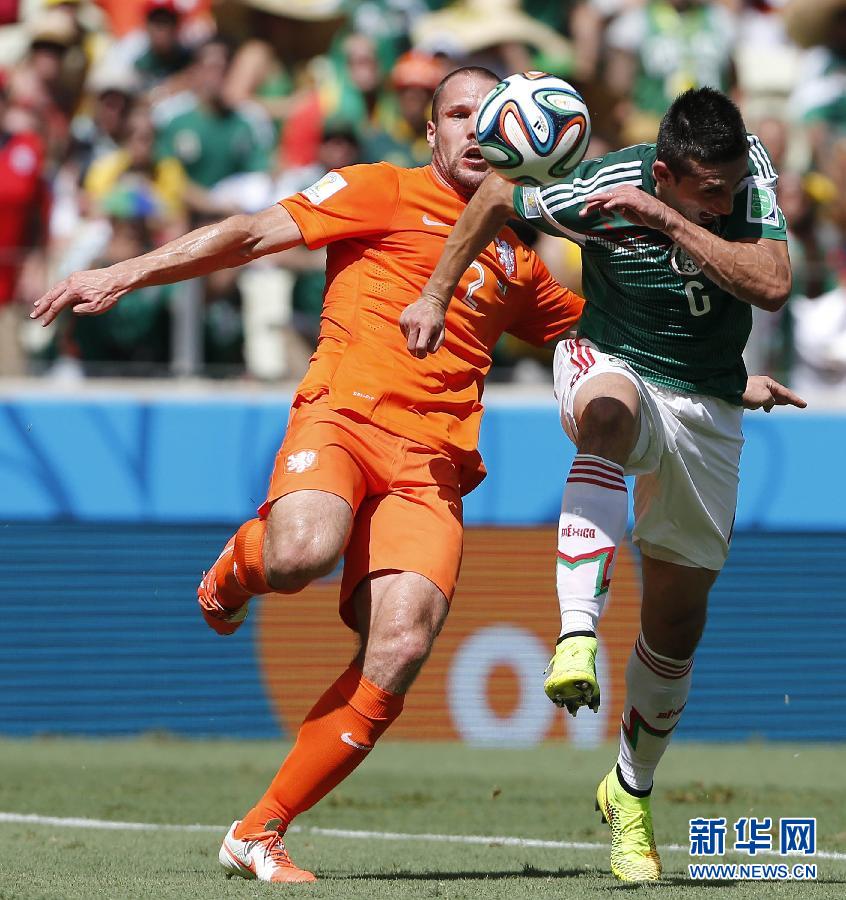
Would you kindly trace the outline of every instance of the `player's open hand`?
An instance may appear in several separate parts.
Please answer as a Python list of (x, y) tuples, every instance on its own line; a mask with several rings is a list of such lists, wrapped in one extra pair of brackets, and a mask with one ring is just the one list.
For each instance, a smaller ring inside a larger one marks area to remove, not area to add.
[(34, 319), (41, 319), (43, 326), (49, 325), (63, 309), (71, 307), (78, 315), (96, 315), (105, 312), (116, 304), (127, 289), (118, 285), (108, 269), (99, 269), (74, 273), (63, 280), (36, 301), (30, 317)]
[(623, 185), (608, 191), (592, 194), (587, 198), (580, 215), (584, 217), (598, 213), (608, 218), (618, 214), (635, 225), (666, 232), (672, 212), (661, 200), (632, 185)]
[(744, 408), (753, 410), (763, 408), (765, 412), (770, 412), (774, 406), (792, 406), (804, 409), (807, 405), (806, 401), (789, 389), (768, 376), (760, 375), (748, 376), (746, 389), (743, 394), (742, 401)]
[(407, 340), (407, 346), (410, 353), (418, 358), (425, 358), (426, 354), (435, 352), (444, 344), (445, 334), (445, 311), (441, 303), (424, 295), (404, 309), (400, 317), (400, 327)]

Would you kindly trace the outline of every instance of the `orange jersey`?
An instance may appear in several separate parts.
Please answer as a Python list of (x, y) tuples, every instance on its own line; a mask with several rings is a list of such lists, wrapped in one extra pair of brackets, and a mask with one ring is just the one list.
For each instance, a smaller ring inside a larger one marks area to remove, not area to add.
[(331, 408), (359, 415), (390, 432), (463, 459), (463, 466), (476, 467), (476, 452), (482, 411), (481, 398), (495, 343), (505, 331), (539, 346), (567, 332), (580, 317), (583, 300), (558, 284), (537, 256), (505, 228), (465, 273), (446, 315), (446, 339), (440, 351), (421, 360), (410, 355), (398, 324), (402, 311), (419, 296), (466, 201), (437, 178), (430, 166), (409, 170), (386, 163), (353, 166), (330, 173), (312, 187), (281, 202), (295, 220), (310, 250), (327, 245), (327, 281), (318, 347), (296, 395), (294, 406), (327, 395)]

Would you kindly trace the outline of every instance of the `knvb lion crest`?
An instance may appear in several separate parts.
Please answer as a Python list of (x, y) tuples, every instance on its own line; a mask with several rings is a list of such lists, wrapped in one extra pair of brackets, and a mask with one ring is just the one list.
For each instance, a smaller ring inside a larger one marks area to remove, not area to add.
[(318, 455), (317, 451), (313, 450), (302, 450), (288, 455), (286, 461), (286, 472), (291, 473), (300, 474), (312, 469), (316, 466)]
[(494, 239), (499, 261), (503, 268), (508, 279), (512, 278), (516, 270), (516, 257), (514, 248), (506, 241), (498, 237)]
[(680, 276), (687, 277), (699, 274), (701, 271), (701, 267), (687, 253), (680, 245), (674, 244), (670, 260), (672, 269)]

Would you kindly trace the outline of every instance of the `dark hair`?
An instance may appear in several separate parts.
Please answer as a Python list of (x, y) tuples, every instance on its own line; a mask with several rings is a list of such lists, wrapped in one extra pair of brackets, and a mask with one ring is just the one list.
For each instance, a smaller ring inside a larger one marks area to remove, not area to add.
[(446, 85), (453, 77), (464, 74), (472, 74), (490, 78), (493, 82), (497, 83), (501, 80), (495, 73), (485, 67), (477, 66), (463, 66), (452, 71), (443, 78), (435, 89), (432, 100), (432, 120), (437, 123), (441, 95)]
[(712, 88), (704, 87), (685, 91), (675, 99), (660, 123), (656, 147), (658, 160), (662, 161), (677, 177), (691, 173), (691, 162), (708, 165), (722, 164), (736, 160), (748, 153), (747, 131), (739, 109), (725, 94)]

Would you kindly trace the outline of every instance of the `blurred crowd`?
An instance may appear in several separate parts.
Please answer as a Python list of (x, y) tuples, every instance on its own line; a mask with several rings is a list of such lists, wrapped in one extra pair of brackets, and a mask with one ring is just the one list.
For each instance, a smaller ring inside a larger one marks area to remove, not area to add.
[[(233, 375), (270, 380), (300, 377), (316, 340), (324, 282), (322, 253), (295, 250), (185, 285), (148, 288), (127, 296), (117, 308), (102, 317), (62, 317), (55, 328), (42, 329), (27, 320), (28, 305), (57, 279), (75, 270), (103, 266), (141, 253), (190, 228), (239, 211), (255, 211), (309, 185), (331, 168), (381, 159), (415, 167), (430, 159), (425, 136), (431, 93), (444, 74), (461, 64), (482, 64), (502, 75), (537, 68), (565, 77), (583, 92), (593, 113), (592, 155), (656, 136), (657, 123), (674, 95), (691, 86), (714, 85), (732, 94), (780, 171), (779, 201), (788, 219), (795, 294), (781, 315), (757, 314), (747, 362), (750, 368), (780, 376), (801, 391), (846, 391), (846, 0), (363, 0), (0, 0), (0, 375), (32, 374), (67, 379), (107, 375)], [(523, 381), (547, 379), (547, 358), (507, 337), (496, 350), (494, 378)], [(580, 285), (580, 257), (575, 245), (526, 232), (555, 275), (577, 291)]]

